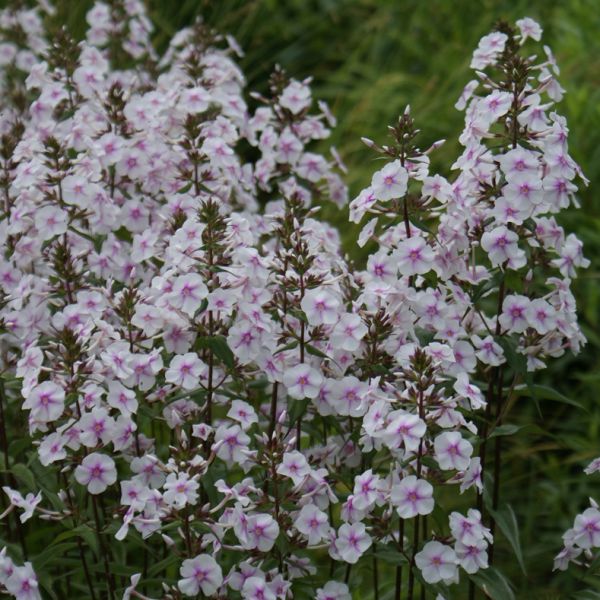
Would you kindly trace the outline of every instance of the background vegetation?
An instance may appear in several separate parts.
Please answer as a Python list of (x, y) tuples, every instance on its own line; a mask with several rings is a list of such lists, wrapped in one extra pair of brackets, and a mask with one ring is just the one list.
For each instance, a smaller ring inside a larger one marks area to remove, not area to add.
[[(449, 142), (433, 156), (434, 168), (444, 171), (456, 156), (463, 115), (452, 107), (471, 74), (468, 67), (472, 51), (481, 36), (500, 18), (511, 20), (530, 15), (544, 26), (544, 41), (553, 49), (561, 69), (561, 82), (567, 93), (561, 105), (571, 130), (571, 152), (590, 180), (590, 187), (580, 192), (581, 210), (572, 210), (561, 219), (565, 227), (583, 239), (592, 267), (579, 278), (576, 288), (584, 330), (590, 342), (580, 357), (564, 356), (537, 380), (559, 393), (540, 392), (535, 399), (521, 397), (508, 421), (524, 427), (506, 443), (511, 449), (505, 461), (503, 497), (515, 509), (527, 573), (522, 572), (508, 542), (500, 541), (498, 561), (515, 585), (517, 598), (545, 599), (600, 597), (576, 593), (585, 587), (600, 588), (593, 578), (584, 580), (584, 573), (551, 574), (553, 556), (560, 548), (560, 535), (592, 495), (600, 498), (600, 476), (585, 477), (581, 468), (600, 453), (600, 410), (597, 399), (600, 389), (600, 280), (600, 16), (598, 0), (236, 0), (147, 0), (156, 29), (156, 43), (163, 48), (172, 34), (201, 14), (222, 32), (233, 34), (247, 53), (241, 62), (251, 88), (263, 90), (275, 62), (297, 78), (313, 76), (315, 95), (328, 101), (339, 121), (332, 138), (348, 167), (351, 198), (367, 185), (375, 168), (372, 153), (359, 141), (362, 135), (384, 142), (387, 128), (409, 104), (422, 132), (422, 146), (444, 137)], [(60, 17), (77, 37), (83, 37), (89, 0), (59, 0)], [(352, 242), (356, 229), (348, 226), (346, 212), (327, 210), (327, 216), (342, 227), (347, 252), (359, 262), (362, 256)]]

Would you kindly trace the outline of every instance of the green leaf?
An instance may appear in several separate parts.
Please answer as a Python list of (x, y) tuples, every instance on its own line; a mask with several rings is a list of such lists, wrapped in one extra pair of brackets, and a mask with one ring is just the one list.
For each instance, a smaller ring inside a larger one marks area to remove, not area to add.
[(374, 556), (389, 564), (394, 565), (398, 565), (407, 564), (408, 561), (406, 557), (397, 550), (394, 546), (390, 545), (382, 546), (378, 545)]
[(61, 562), (65, 553), (77, 547), (76, 542), (64, 542), (57, 544), (53, 544), (37, 555), (32, 559), (32, 563), (36, 572), (41, 571), (45, 565), (53, 561)]
[(504, 336), (496, 336), (496, 341), (503, 349), (509, 365), (514, 371), (516, 373), (523, 375), (527, 373), (527, 361), (525, 356), (517, 351), (516, 345), (516, 341), (512, 338)]
[(52, 547), (65, 540), (75, 537), (79, 537), (83, 539), (87, 546), (97, 553), (98, 549), (97, 542), (97, 538), (95, 533), (87, 524), (83, 524), (77, 527), (61, 533), (55, 538), (50, 547)]
[(199, 339), (199, 344), (201, 348), (206, 348), (211, 350), (228, 368), (233, 369), (235, 365), (234, 355), (228, 345), (225, 337), (220, 335), (214, 336), (204, 336)]
[(509, 436), (514, 434), (525, 427), (512, 424), (504, 424), (506, 425), (501, 425), (494, 428), (488, 437), (489, 440), (495, 437), (505, 436)]
[(307, 353), (324, 359), (329, 359), (329, 358), (325, 353), (313, 346), (306, 343), (305, 348), (305, 349)]
[(31, 491), (38, 491), (35, 481), (34, 475), (30, 469), (25, 465), (20, 463), (16, 463), (11, 467), (11, 471), (17, 479), (23, 484)]
[(471, 580), (493, 600), (515, 600), (515, 596), (507, 579), (498, 571), (495, 568), (491, 567), (483, 570), (469, 576)]
[(489, 511), (498, 526), (510, 544), (513, 550), (522, 571), (526, 575), (526, 571), (521, 546), (517, 520), (514, 512), (511, 506), (507, 504), (498, 511), (491, 509)]
[(294, 423), (305, 413), (306, 409), (311, 400), (307, 399), (297, 400), (295, 399), (290, 402), (289, 409), (289, 417), (290, 423)]
[(584, 590), (576, 593), (569, 597), (573, 600), (600, 600), (600, 592), (589, 589), (590, 590)]
[(516, 386), (514, 392), (519, 395), (524, 396), (535, 397), (539, 399), (543, 399), (562, 403), (576, 407), (586, 412), (589, 412), (582, 404), (568, 397), (556, 390), (548, 386), (536, 384), (533, 384), (529, 386)]

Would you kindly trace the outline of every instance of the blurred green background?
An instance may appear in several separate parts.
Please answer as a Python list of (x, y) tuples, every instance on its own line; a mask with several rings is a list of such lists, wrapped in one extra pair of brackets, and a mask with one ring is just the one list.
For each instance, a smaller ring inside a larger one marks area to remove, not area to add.
[[(171, 35), (200, 14), (222, 32), (234, 35), (247, 53), (241, 62), (251, 89), (265, 90), (267, 78), (276, 62), (297, 78), (312, 76), (314, 95), (328, 101), (339, 121), (331, 139), (348, 166), (351, 199), (369, 183), (374, 170), (373, 155), (360, 141), (361, 135), (384, 142), (387, 128), (409, 104), (422, 133), (421, 146), (443, 137), (449, 141), (433, 156), (433, 167), (445, 175), (459, 148), (456, 140), (462, 128), (463, 114), (452, 108), (465, 83), (473, 77), (467, 65), (478, 40), (501, 18), (513, 21), (526, 15), (538, 20), (544, 29), (543, 41), (551, 47), (561, 68), (560, 80), (567, 93), (558, 110), (569, 118), (571, 154), (581, 165), (591, 184), (580, 192), (581, 208), (561, 215), (561, 223), (584, 241), (586, 254), (593, 264), (574, 284), (588, 345), (579, 357), (566, 356), (552, 363), (548, 371), (536, 375), (537, 381), (555, 388), (582, 407), (550, 399), (539, 399), (539, 410), (531, 399), (523, 397), (507, 421), (527, 426), (507, 442), (502, 498), (514, 505), (528, 574), (522, 574), (506, 540), (500, 540), (498, 563), (515, 584), (517, 599), (600, 598), (576, 594), (585, 587), (600, 590), (600, 584), (575, 569), (566, 574), (551, 574), (552, 559), (561, 546), (560, 534), (571, 524), (575, 514), (586, 506), (590, 494), (600, 498), (600, 475), (585, 477), (581, 468), (600, 452), (598, 395), (600, 391), (600, 277), (600, 2), (596, 0), (298, 0), (147, 0), (158, 47), (164, 49)], [(89, 0), (58, 0), (60, 15), (78, 37), (83, 35)], [(352, 241), (357, 229), (347, 225), (347, 214), (328, 211), (327, 215), (342, 227), (346, 251), (360, 262), (361, 257)], [(356, 597), (369, 598), (366, 591)]]

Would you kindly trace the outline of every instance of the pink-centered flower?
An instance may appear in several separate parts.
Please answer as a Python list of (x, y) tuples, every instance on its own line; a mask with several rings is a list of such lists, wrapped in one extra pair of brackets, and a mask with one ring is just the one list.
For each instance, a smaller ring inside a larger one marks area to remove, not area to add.
[(418, 479), (414, 475), (410, 475), (403, 478), (399, 484), (393, 486), (391, 490), (390, 500), (401, 518), (406, 519), (411, 518), (417, 515), (426, 515), (431, 513), (434, 509), (433, 490), (433, 486), (428, 482), (422, 479)]
[(98, 453), (91, 453), (84, 458), (82, 462), (75, 470), (75, 479), (82, 485), (87, 487), (89, 493), (95, 495), (99, 494), (105, 491), (107, 487), (115, 483), (117, 479), (117, 471), (113, 459), (104, 454)]

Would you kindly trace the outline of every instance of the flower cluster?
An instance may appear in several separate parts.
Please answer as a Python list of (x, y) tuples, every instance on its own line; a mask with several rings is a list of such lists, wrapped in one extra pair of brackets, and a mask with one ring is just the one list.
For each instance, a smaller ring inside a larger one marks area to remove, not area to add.
[[(596, 557), (594, 551), (600, 547), (600, 510), (598, 504), (594, 499), (590, 498), (590, 507), (575, 517), (573, 524), (563, 535), (563, 547), (554, 560), (554, 570), (566, 571), (571, 563), (587, 568), (591, 566)], [(590, 475), (600, 471), (600, 458), (595, 458), (584, 470), (586, 475)]]
[[(582, 342), (569, 281), (585, 263), (579, 240), (563, 231), (552, 215), (573, 202), (580, 170), (568, 154), (566, 122), (552, 108), (561, 95), (551, 54), (539, 63), (521, 50), (528, 37), (539, 40), (539, 26), (527, 19), (483, 38), (472, 62), (479, 78), (469, 84), (457, 107), (467, 110), (462, 155), (454, 162), (452, 179), (429, 173), (429, 153), (414, 145), (418, 133), (408, 109), (392, 129), (392, 146), (367, 143), (389, 161), (349, 206), (353, 222), (371, 213), (357, 243), (377, 245), (361, 271), (343, 256), (338, 231), (317, 216), (324, 201), (344, 209), (347, 199), (341, 159), (316, 153), (310, 144), (326, 138), (335, 121), (324, 102), (314, 103), (308, 81), (296, 81), (276, 67), (265, 95), (248, 93), (235, 57), (240, 48), (199, 21), (176, 35), (162, 57), (151, 47), (151, 24), (138, 0), (98, 2), (89, 14), (87, 40), (78, 44), (63, 30), (50, 41), (40, 11), (5, 10), (0, 16), (3, 27), (24, 33), (1, 45), (3, 107), (0, 116), (1, 243), (0, 288), (2, 410), (27, 423), (30, 446), (17, 446), (5, 492), (3, 517), (15, 516), (8, 548), (26, 564), (18, 568), (4, 551), (0, 556), (0, 586), (20, 600), (40, 599), (40, 587), (91, 598), (210, 597), (272, 600), (296, 597), (350, 600), (351, 566), (371, 558), (375, 580), (381, 556), (395, 564), (398, 595), (431, 584), (438, 591), (489, 566), (495, 524), (483, 508), (483, 472), (490, 468), (486, 448), (524, 376), (569, 349), (577, 353)], [(25, 522), (34, 514), (68, 534), (53, 536), (37, 577), (27, 561)], [(442, 493), (456, 500), (453, 484), (478, 507), (445, 513), (438, 500)], [(498, 509), (499, 452), (495, 453), (493, 509)], [(77, 577), (63, 571), (64, 560), (77, 569)], [(17, 489), (20, 484), (32, 488), (25, 498)], [(3, 442), (11, 436), (3, 418)]]

